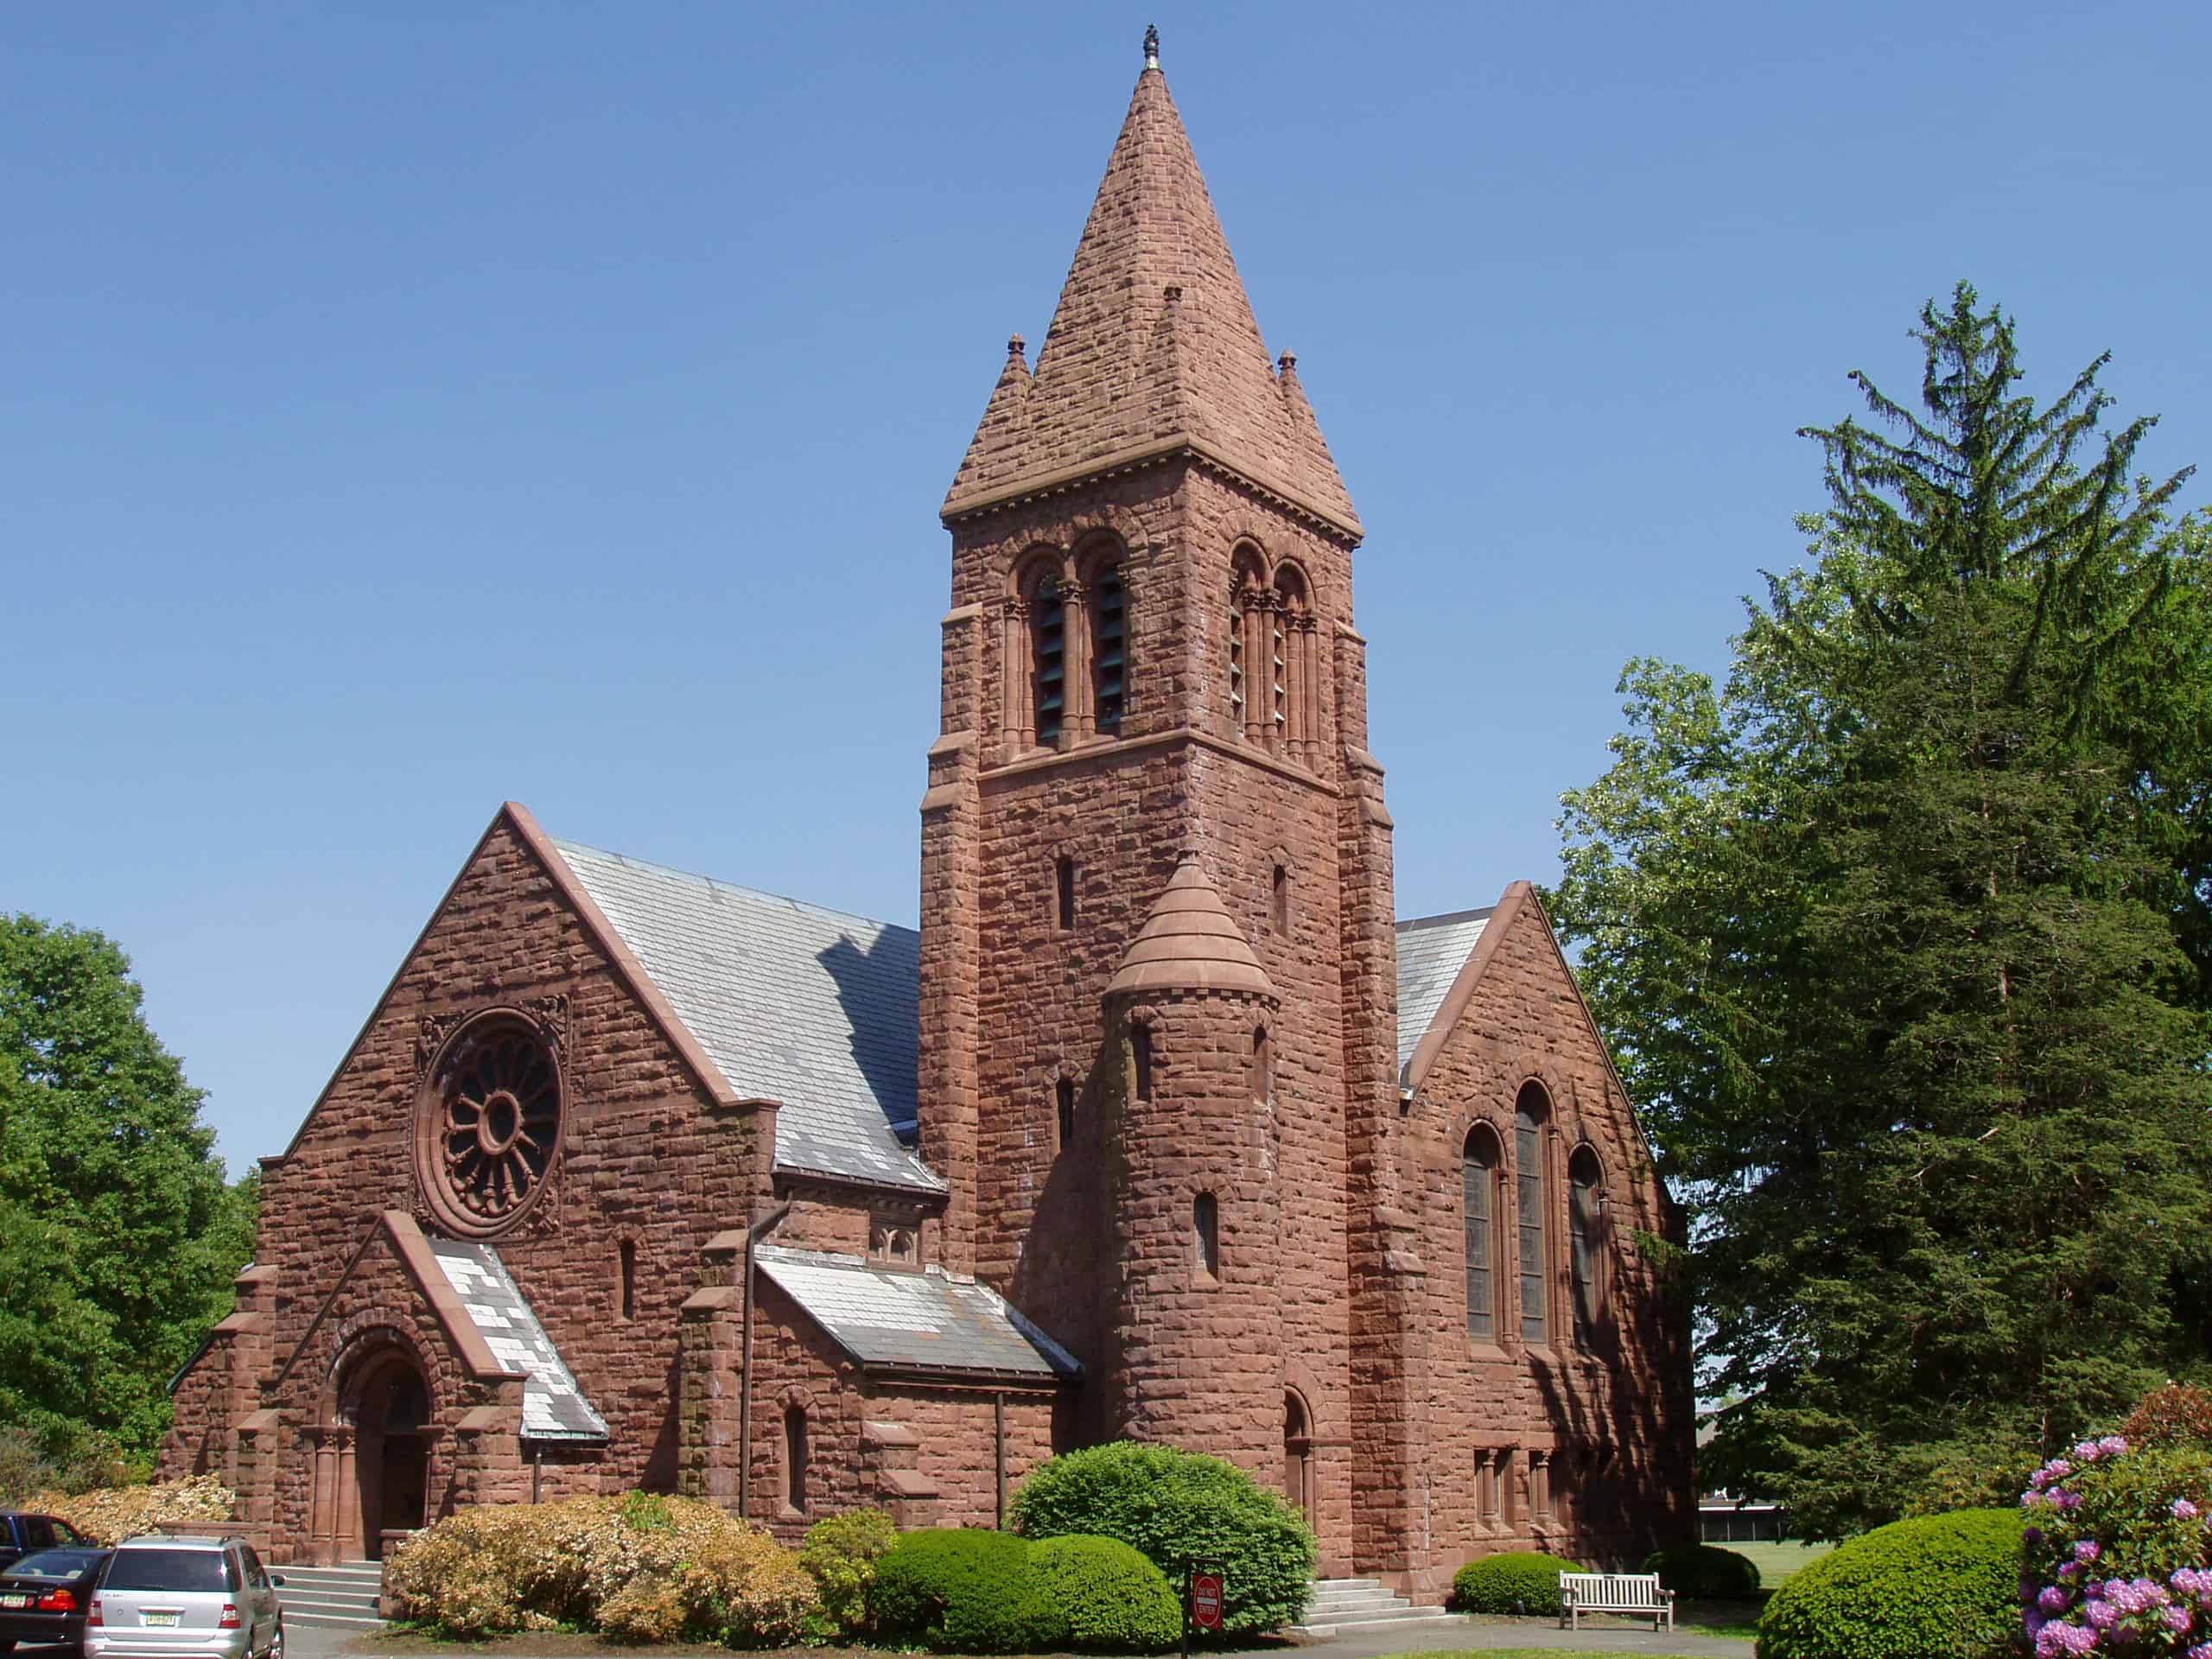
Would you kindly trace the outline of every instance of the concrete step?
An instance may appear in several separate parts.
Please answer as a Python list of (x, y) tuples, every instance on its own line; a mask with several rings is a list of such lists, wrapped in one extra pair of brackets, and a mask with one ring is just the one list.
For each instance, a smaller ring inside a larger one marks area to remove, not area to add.
[(380, 1631), (385, 1628), (385, 1621), (373, 1616), (352, 1616), (300, 1611), (288, 1607), (283, 1613), (288, 1628), (332, 1630), (361, 1633)]
[(1408, 1606), (1387, 1614), (1368, 1615), (1340, 1621), (1313, 1622), (1311, 1615), (1307, 1623), (1289, 1627), (1292, 1634), (1336, 1637), (1374, 1630), (1387, 1630), (1407, 1622), (1458, 1622), (1458, 1617), (1438, 1608)]
[(378, 1563), (368, 1562), (326, 1567), (297, 1566), (273, 1569), (286, 1580), (277, 1592), (288, 1622), (302, 1627), (348, 1630), (357, 1632), (381, 1630), (386, 1622), (379, 1615), (383, 1567)]

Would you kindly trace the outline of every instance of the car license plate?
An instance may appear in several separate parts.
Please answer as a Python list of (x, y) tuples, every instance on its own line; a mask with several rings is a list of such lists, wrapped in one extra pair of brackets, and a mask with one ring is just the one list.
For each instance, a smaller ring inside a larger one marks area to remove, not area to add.
[(143, 1625), (147, 1627), (176, 1627), (180, 1621), (180, 1614), (174, 1611), (148, 1611), (142, 1616)]
[(15, 1608), (25, 1608), (30, 1605), (31, 1599), (29, 1594), (0, 1594), (0, 1607)]

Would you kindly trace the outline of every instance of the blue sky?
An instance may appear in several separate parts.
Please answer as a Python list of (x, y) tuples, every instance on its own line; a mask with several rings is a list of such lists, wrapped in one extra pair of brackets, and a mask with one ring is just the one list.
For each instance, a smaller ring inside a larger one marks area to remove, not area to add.
[(1291, 349), (1368, 529), (1356, 590), (1408, 915), (1489, 902), (1508, 879), (1554, 874), (1556, 797), (1603, 769), (1623, 660), (1646, 652), (1717, 667), (1758, 573), (1797, 559), (1792, 514), (1821, 505), (1817, 453), (1794, 431), (1852, 410), (1849, 368), (1910, 391), (1914, 309), (1963, 276), (2016, 313), (2032, 382), (2048, 392), (2102, 349), (2121, 414), (2164, 414), (2144, 461), (2162, 472), (2212, 452), (2212, 336), (2202, 309), (2212, 217), (2202, 111), (2212, 12), (2202, 7), (1150, 5), (1144, 6), (257, 5), (13, 7), (0, 24), (0, 906), (105, 929), (134, 956), (156, 1030), (183, 1057), (234, 1165), (283, 1145), (498, 803), (523, 799), (554, 833), (906, 923), (916, 914), (917, 823), (949, 567), (935, 512), (1014, 331), (1039, 340), (1156, 19), (1167, 72), (1272, 350)]

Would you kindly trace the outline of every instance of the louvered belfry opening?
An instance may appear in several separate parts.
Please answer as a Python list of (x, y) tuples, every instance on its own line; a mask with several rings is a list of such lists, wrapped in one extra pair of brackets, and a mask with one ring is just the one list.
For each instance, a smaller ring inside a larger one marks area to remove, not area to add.
[(1120, 730), (1127, 691), (1127, 642), (1126, 598), (1118, 563), (1103, 565), (1093, 577), (1093, 652), (1094, 708), (1096, 728), (1101, 734), (1116, 734)]
[(1065, 715), (1066, 612), (1058, 579), (1048, 575), (1039, 582), (1033, 601), (1032, 614), (1035, 727), (1038, 743), (1048, 746), (1058, 743)]

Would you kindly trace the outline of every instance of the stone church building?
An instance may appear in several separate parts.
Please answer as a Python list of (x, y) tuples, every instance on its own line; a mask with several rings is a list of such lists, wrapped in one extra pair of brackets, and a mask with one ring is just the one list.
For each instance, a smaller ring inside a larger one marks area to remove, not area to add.
[(880, 1504), (908, 1525), (994, 1523), (1029, 1469), (1057, 1450), (1128, 1436), (1222, 1454), (1279, 1490), (1312, 1520), (1326, 1576), (1359, 1572), (1433, 1601), (1471, 1556), (1528, 1546), (1617, 1564), (1694, 1529), (1687, 1335), (1661, 1294), (1648, 1246), (1673, 1225), (1647, 1147), (1535, 891), (1518, 881), (1482, 909), (1398, 919), (1382, 768), (1369, 748), (1366, 651), (1351, 606), (1360, 522), (1289, 358), (1268, 355), (1156, 57), (1143, 70), (1034, 367), (1015, 338), (940, 513), (951, 548), (938, 735), (921, 802), (919, 932), (573, 843), (510, 804), (494, 816), (287, 1150), (264, 1160), (261, 1238), (232, 1313), (178, 1377), (164, 1472), (219, 1471), (276, 1560), (351, 1560), (457, 1505), (644, 1487), (705, 1496), (794, 1539), (823, 1513)]

